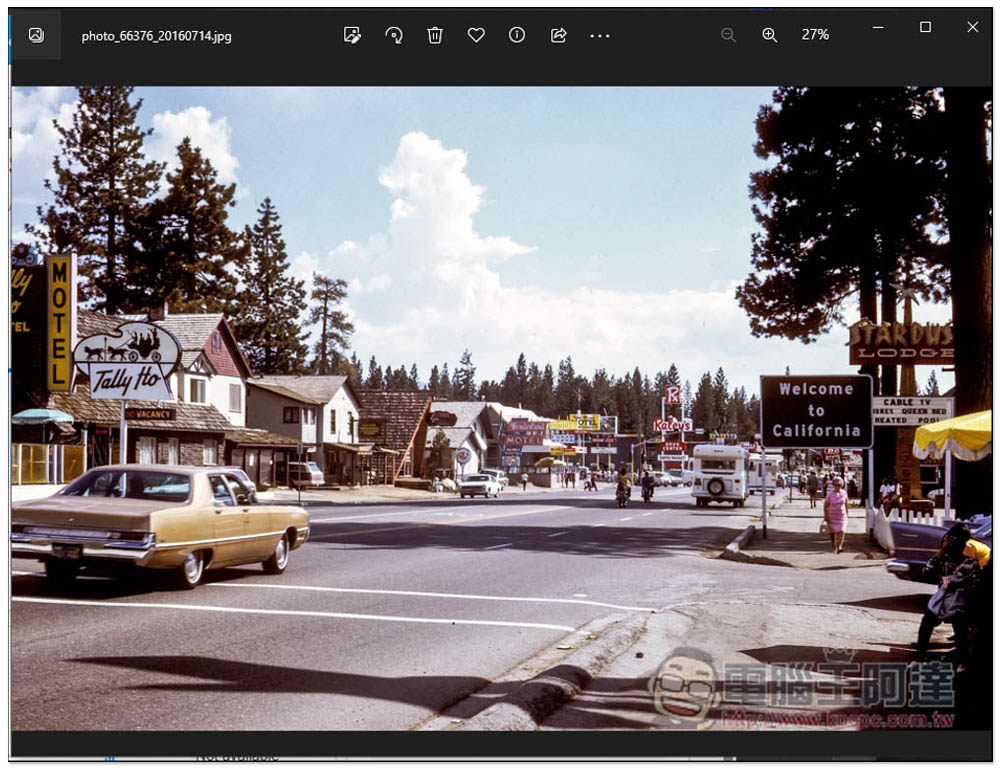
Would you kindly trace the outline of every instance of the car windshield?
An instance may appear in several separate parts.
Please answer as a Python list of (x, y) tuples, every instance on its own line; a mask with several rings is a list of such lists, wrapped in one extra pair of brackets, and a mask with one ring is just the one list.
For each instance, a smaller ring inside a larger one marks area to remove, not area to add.
[(491, 480), (491, 477), (484, 475), (477, 475), (468, 477), (467, 481), (487, 481)]
[(156, 471), (115, 469), (107, 470), (95, 469), (85, 474), (73, 482), (60, 493), (62, 496), (105, 497), (143, 499), (170, 502), (185, 502), (190, 495), (191, 481), (189, 475)]

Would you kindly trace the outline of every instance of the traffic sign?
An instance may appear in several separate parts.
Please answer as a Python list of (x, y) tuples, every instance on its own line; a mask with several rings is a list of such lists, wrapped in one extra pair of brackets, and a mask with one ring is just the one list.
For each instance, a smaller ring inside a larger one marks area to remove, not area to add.
[(817, 376), (761, 376), (761, 422), (762, 444), (768, 448), (871, 448), (873, 441), (872, 413), (872, 378), (867, 375)]
[(458, 449), (455, 453), (455, 458), (458, 463), (464, 466), (466, 464), (471, 460), (471, 453), (469, 449), (463, 447)]

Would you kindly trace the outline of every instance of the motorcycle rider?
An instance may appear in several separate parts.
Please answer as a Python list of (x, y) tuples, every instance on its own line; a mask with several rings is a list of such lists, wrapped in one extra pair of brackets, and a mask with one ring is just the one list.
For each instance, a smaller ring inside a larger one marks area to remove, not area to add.
[(643, 498), (645, 500), (653, 496), (653, 489), (655, 485), (654, 481), (647, 468), (641, 480), (641, 484), (643, 492)]

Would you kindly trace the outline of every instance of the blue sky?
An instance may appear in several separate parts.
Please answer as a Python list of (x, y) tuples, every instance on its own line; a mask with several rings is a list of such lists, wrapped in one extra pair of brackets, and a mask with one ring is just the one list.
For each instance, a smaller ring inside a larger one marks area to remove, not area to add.
[[(357, 328), (353, 347), (365, 362), (373, 353), (383, 366), (416, 363), (424, 379), (432, 364), (455, 366), (464, 348), (470, 349), (480, 377), (500, 379), (520, 352), (543, 365), (572, 354), (577, 371), (589, 376), (598, 365), (619, 376), (637, 366), (650, 375), (676, 362), (683, 378), (696, 382), (703, 372), (723, 366), (730, 381), (756, 393), (759, 374), (850, 373), (843, 329), (811, 345), (753, 338), (732, 290), (749, 272), (750, 235), (754, 227), (747, 190), (750, 173), (763, 165), (753, 152), (755, 115), (771, 89), (731, 88), (143, 88), (140, 122), (155, 129), (147, 145), (150, 155), (167, 161), (185, 134), (204, 149), (226, 181), (237, 181), (240, 200), (230, 218), (234, 230), (252, 222), (258, 202), (270, 195), (280, 215), (293, 270), (305, 279), (315, 270), (350, 281), (348, 308)], [(15, 89), (13, 101), (13, 226), (15, 239), (46, 194), (41, 184), (57, 145), (51, 119), (67, 120), (76, 93), (71, 89)], [(947, 321), (947, 307), (919, 307), (917, 320)], [(931, 370), (920, 367), (917, 379), (923, 384)]]

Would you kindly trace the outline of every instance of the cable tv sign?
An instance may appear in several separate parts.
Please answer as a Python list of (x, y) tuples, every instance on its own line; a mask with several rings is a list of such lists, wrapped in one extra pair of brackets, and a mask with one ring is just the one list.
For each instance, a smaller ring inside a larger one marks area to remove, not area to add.
[(867, 375), (848, 376), (761, 376), (761, 433), (763, 445), (769, 448), (871, 448), (873, 441), (871, 404), (873, 386), (871, 377)]

